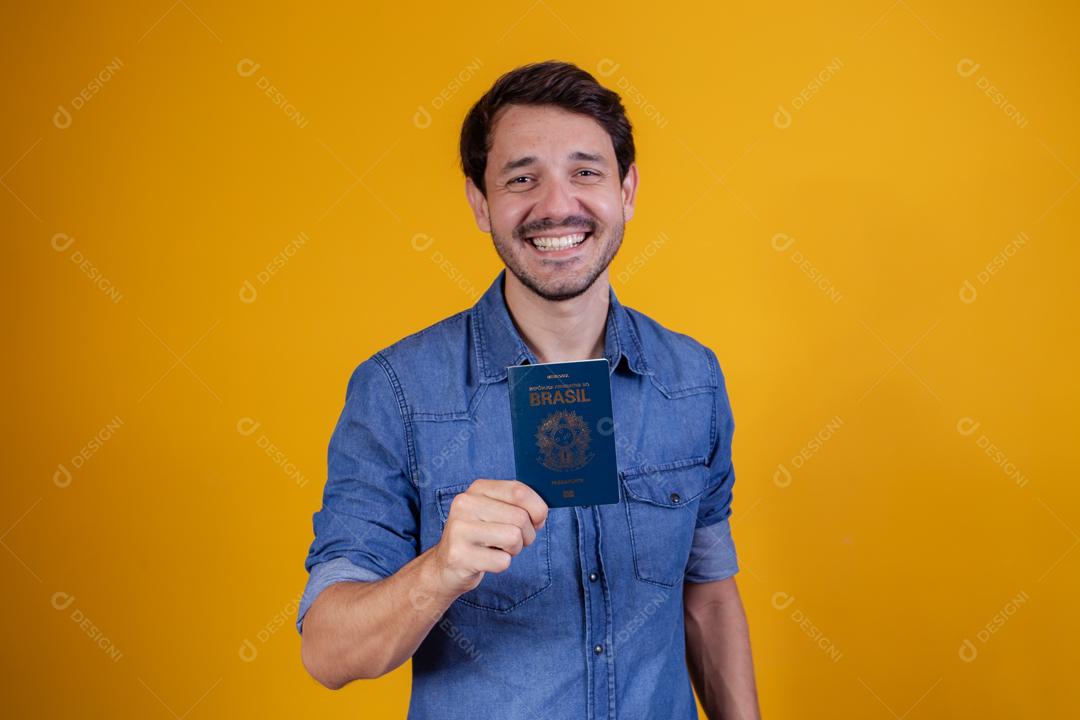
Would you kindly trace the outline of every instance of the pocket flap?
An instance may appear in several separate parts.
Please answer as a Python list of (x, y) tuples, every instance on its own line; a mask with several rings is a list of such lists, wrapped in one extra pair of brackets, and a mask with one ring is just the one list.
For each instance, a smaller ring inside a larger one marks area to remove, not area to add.
[(471, 483), (465, 483), (456, 485), (441, 487), (436, 489), (437, 506), (443, 523), (447, 520), (453, 498), (470, 487)]
[(665, 507), (678, 507), (688, 504), (704, 492), (708, 479), (708, 470), (705, 457), (697, 457), (656, 464), (646, 464), (624, 470), (619, 473), (627, 493), (637, 500)]

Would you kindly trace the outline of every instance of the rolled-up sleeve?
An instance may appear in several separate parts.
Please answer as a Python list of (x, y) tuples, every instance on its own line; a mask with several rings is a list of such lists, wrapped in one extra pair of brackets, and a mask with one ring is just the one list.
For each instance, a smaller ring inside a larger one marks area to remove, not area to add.
[(708, 354), (718, 381), (714, 396), (713, 417), (714, 441), (709, 460), (709, 484), (700, 502), (690, 555), (685, 576), (686, 582), (699, 583), (725, 579), (736, 574), (739, 570), (736, 552), (730, 528), (729, 519), (731, 512), (732, 490), (735, 478), (731, 447), (734, 430), (734, 422), (723, 374), (714, 353), (708, 349)]
[(305, 562), (309, 577), (298, 608), (297, 628), (301, 633), (304, 617), (317, 596), (333, 583), (348, 581), (374, 581), (390, 576), (418, 555), (419, 497), (410, 472), (407, 414), (391, 365), (384, 356), (376, 354), (358, 366), (349, 380), (344, 408), (330, 439), (328, 454), (328, 473), (321, 509), (313, 515), (314, 538)]

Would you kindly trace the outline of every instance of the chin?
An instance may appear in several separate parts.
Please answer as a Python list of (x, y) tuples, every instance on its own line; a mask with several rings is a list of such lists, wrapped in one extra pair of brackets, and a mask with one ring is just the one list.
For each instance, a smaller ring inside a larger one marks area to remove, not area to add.
[[(619, 246), (619, 241), (611, 247), (601, 242), (607, 240), (603, 234), (593, 237), (590, 233), (588, 251), (558, 262), (554, 257), (546, 262), (542, 257), (538, 258), (534, 249), (521, 247), (527, 241), (515, 239), (505, 242), (496, 237), (495, 248), (509, 271), (525, 286), (538, 296), (548, 301), (564, 301), (578, 296), (590, 289), (609, 264)], [(606, 257), (607, 263), (602, 262), (601, 257)]]
[(525, 284), (538, 295), (549, 301), (562, 301), (571, 299), (582, 294), (590, 288), (596, 282), (596, 276), (591, 276), (579, 270), (567, 277), (554, 277), (547, 280), (538, 282), (530, 279), (522, 278), (523, 283)]

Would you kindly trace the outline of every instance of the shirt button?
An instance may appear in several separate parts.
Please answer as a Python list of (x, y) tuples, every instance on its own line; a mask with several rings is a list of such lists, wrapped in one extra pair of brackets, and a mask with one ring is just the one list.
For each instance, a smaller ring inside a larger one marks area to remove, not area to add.
[(679, 494), (677, 493), (671, 493), (670, 498), (671, 502), (677, 504), (681, 502), (681, 498)]
[(598, 644), (594, 646), (593, 650), (596, 655), (598, 655), (602, 654), (604, 649), (602, 644)]
[(591, 572), (588, 577), (589, 577), (590, 582), (596, 582), (598, 578), (598, 577), (597, 573), (593, 572)]

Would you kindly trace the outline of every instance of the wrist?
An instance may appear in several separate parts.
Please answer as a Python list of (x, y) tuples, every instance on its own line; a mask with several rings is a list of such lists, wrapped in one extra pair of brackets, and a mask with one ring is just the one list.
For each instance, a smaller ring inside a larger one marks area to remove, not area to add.
[(410, 593), (410, 600), (418, 610), (429, 610), (439, 615), (459, 597), (461, 592), (451, 586), (437, 553), (438, 544), (420, 555), (418, 559), (418, 581)]

